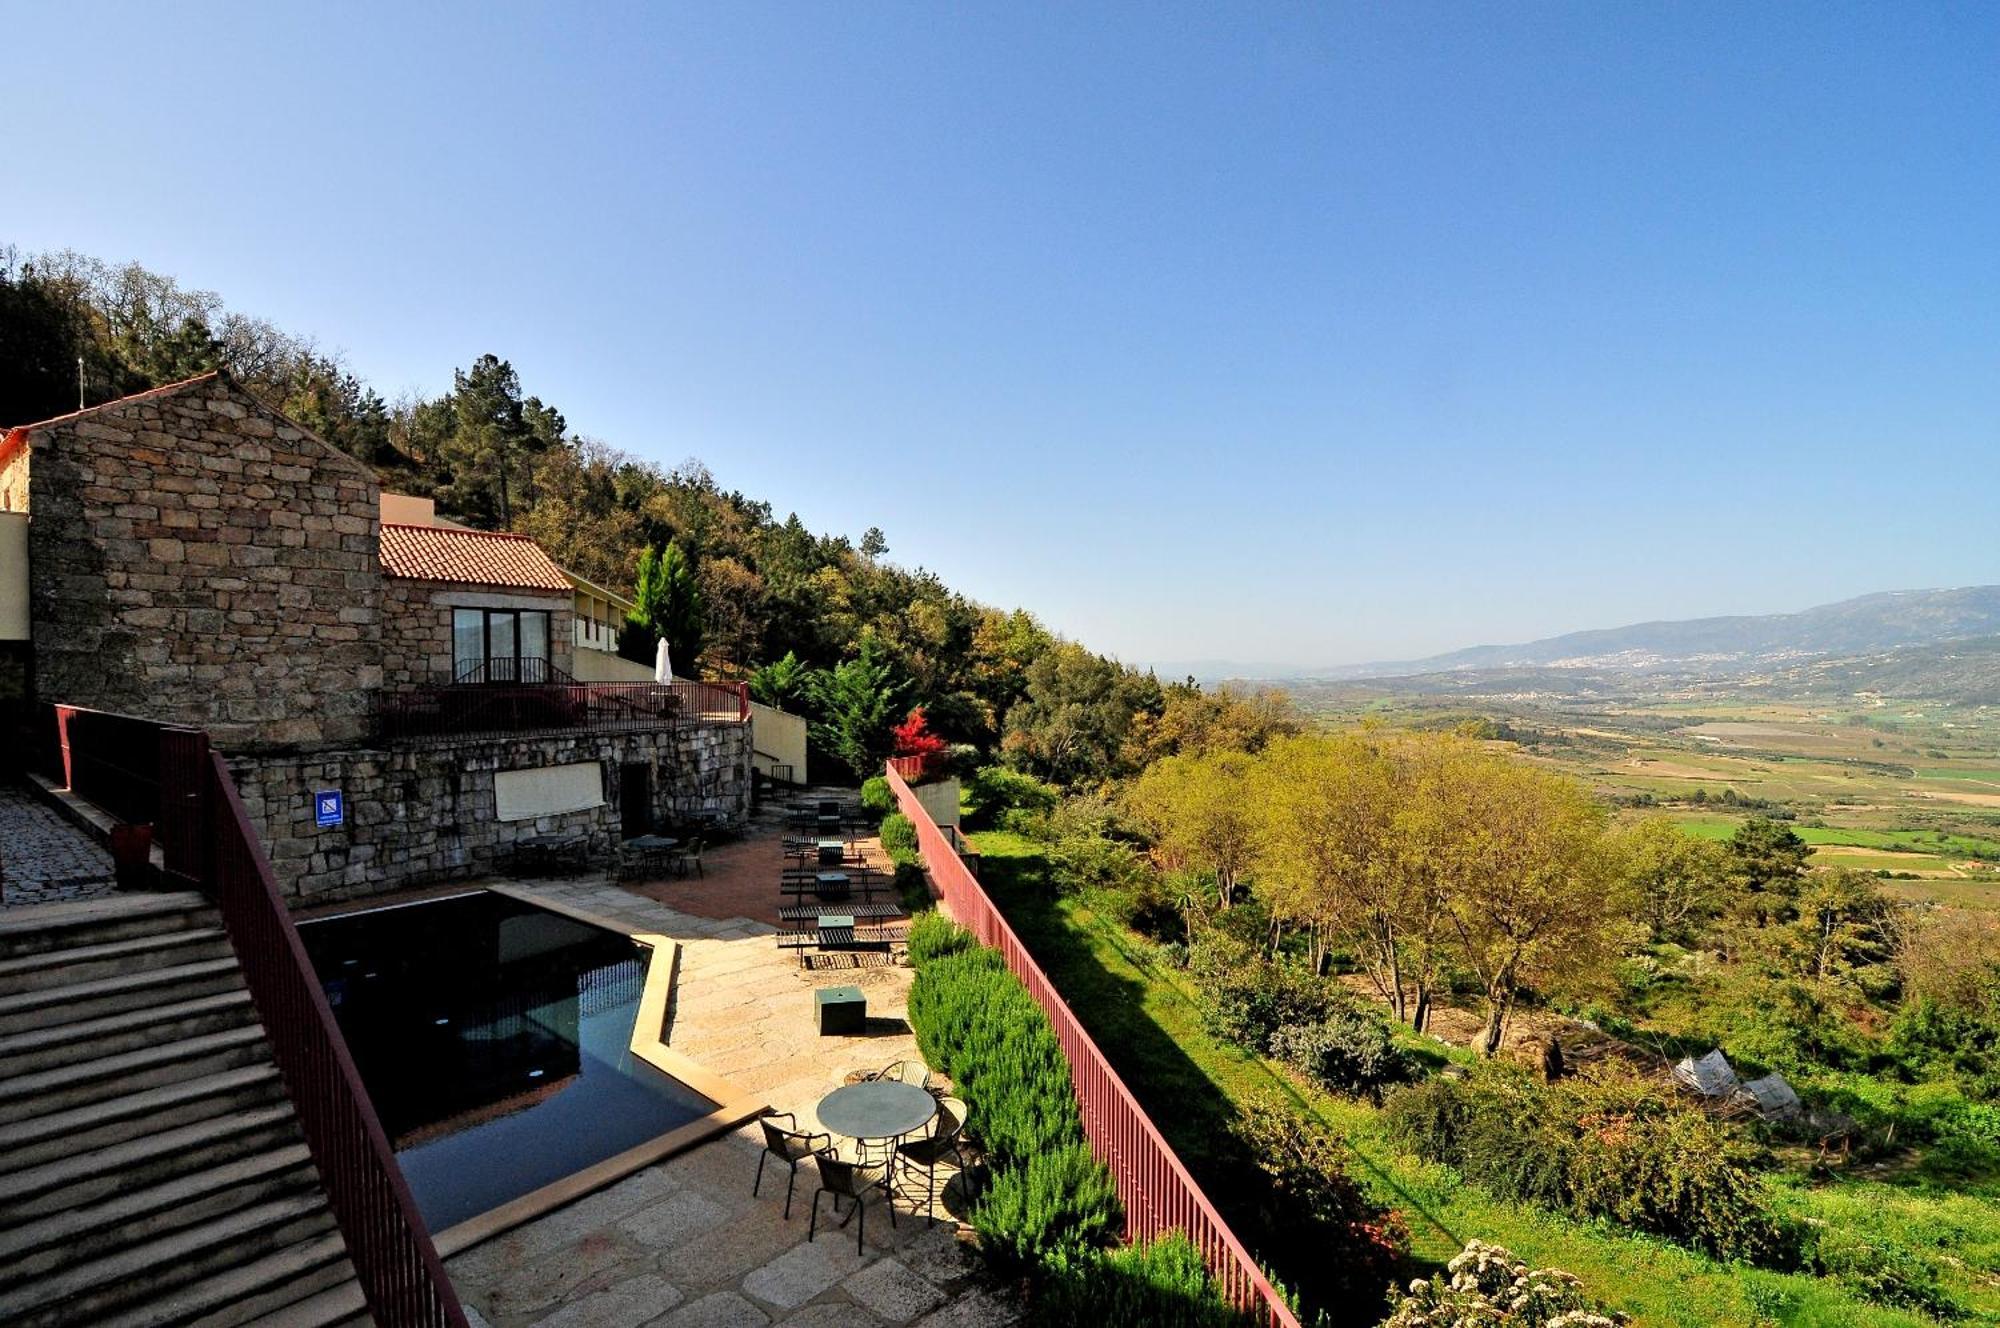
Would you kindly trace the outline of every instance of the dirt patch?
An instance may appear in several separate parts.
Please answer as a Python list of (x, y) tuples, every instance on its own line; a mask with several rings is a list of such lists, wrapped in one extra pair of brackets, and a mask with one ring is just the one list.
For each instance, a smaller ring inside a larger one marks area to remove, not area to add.
[(1923, 799), (1943, 801), (1983, 807), (2000, 807), (2000, 794), (1965, 793), (1928, 790), (1908, 790), (1909, 796)]
[(1807, 739), (1824, 736), (1809, 731), (1790, 728), (1774, 724), (1747, 722), (1718, 722), (1699, 726), (1684, 731), (1697, 736), (1714, 736), (1720, 738), (1745, 737), (1783, 737)]
[(1723, 783), (1742, 782), (1751, 776), (1745, 775), (1729, 775), (1702, 768), (1669, 761), (1646, 758), (1636, 758), (1623, 763), (1624, 767), (1633, 773), (1652, 777), (1673, 778)]
[[(1617, 1060), (1641, 1075), (1667, 1076), (1671, 1068), (1668, 1059), (1564, 1015), (1542, 1009), (1517, 1009), (1503, 1031), (1501, 1056), (1529, 1056), (1539, 1065), (1538, 1047), (1552, 1037), (1559, 1042), (1566, 1066), (1572, 1070), (1594, 1063)], [(1432, 1008), (1427, 1034), (1455, 1048), (1473, 1048), (1485, 1038), (1486, 1016), (1482, 1009), (1443, 1003)], [(1346, 974), (1338, 979), (1356, 997), (1386, 1007), (1386, 1003), (1364, 974)]]

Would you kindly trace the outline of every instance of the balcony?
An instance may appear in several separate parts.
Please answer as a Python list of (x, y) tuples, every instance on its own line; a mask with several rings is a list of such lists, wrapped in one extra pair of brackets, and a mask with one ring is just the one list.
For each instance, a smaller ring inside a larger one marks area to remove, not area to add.
[(483, 661), (463, 669), (451, 683), (381, 693), (375, 705), (375, 730), (379, 740), (388, 745), (459, 742), (550, 732), (640, 732), (693, 724), (732, 724), (749, 722), (749, 700), (745, 685), (677, 681), (670, 683), (579, 683), (540, 659)]

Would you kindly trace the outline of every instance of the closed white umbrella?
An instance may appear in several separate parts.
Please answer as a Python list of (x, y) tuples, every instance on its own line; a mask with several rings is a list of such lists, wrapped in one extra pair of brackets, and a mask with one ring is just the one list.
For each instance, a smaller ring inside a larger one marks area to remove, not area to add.
[(655, 672), (656, 682), (663, 684), (671, 683), (673, 679), (668, 641), (663, 638), (657, 644)]

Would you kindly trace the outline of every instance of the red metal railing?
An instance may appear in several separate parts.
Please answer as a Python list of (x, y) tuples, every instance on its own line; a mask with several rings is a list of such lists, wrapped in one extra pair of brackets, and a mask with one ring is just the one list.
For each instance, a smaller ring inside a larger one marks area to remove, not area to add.
[(169, 874), (206, 891), (218, 907), (374, 1319), (390, 1328), (467, 1328), (464, 1316), (277, 888), (271, 866), (221, 755), (208, 749), (207, 734), (74, 707), (50, 707), (42, 715), (54, 737), (41, 763), (75, 793), (95, 803), (104, 794), (124, 800), (124, 809), (98, 803), (113, 814), (143, 813), (154, 822)]
[(153, 827), (170, 883), (180, 888), (196, 888), (202, 880), (202, 849), (199, 807), (207, 754), (207, 735), (200, 730), (162, 725), (120, 714), (67, 705), (39, 707), (28, 742), (33, 765), (60, 786), (129, 825)]
[(379, 694), (376, 706), (377, 733), (386, 742), (447, 741), (551, 731), (618, 732), (652, 730), (678, 723), (734, 723), (749, 719), (748, 685), (676, 681), (670, 684), (648, 683), (504, 684), (471, 683), (417, 688)]
[(209, 882), (371, 1310), (377, 1322), (397, 1328), (466, 1328), (467, 1321), (355, 1067), (276, 884), (273, 872), (220, 753), (210, 753), (204, 799)]
[(1070, 1065), (1083, 1123), (1095, 1155), (1112, 1171), (1124, 1209), (1127, 1240), (1150, 1240), (1175, 1229), (1185, 1233), (1202, 1253), (1211, 1274), (1228, 1301), (1275, 1328), (1300, 1328), (1295, 1315), (1192, 1178), (1033, 957), (928, 815), (892, 760), (885, 775), (904, 815), (914, 823), (927, 873), (948, 914), (983, 943), (996, 949), (1050, 1018)]
[(927, 755), (899, 756), (889, 758), (888, 765), (907, 782), (922, 782), (935, 772), (944, 769), (948, 758), (945, 753), (935, 753)]

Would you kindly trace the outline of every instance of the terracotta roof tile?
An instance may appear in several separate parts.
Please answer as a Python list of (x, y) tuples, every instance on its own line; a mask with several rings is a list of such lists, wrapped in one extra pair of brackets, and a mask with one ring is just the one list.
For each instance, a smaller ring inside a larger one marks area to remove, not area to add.
[(454, 582), (568, 593), (573, 589), (561, 571), (533, 540), (525, 536), (449, 527), (384, 524), (380, 528), (380, 560), (385, 575), (408, 579)]

